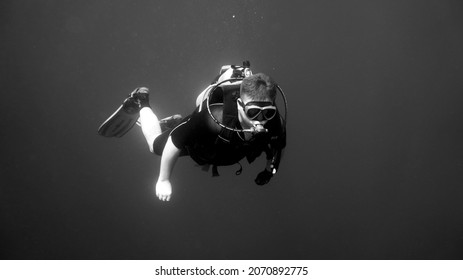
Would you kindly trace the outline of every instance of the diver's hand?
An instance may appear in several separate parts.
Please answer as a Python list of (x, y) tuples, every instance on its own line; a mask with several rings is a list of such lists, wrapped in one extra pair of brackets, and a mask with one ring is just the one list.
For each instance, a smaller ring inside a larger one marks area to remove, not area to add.
[(172, 188), (171, 184), (169, 180), (158, 180), (155, 188), (156, 196), (162, 201), (169, 201), (171, 197), (172, 193)]
[(272, 172), (269, 171), (265, 169), (264, 171), (260, 172), (257, 176), (255, 180), (255, 183), (258, 185), (264, 185), (268, 183), (273, 176)]

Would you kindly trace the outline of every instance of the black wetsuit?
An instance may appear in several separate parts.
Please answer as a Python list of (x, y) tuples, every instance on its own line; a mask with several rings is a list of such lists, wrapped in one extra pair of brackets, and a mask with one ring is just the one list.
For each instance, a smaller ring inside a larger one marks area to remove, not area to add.
[[(278, 115), (266, 123), (265, 127), (269, 131), (266, 133), (260, 133), (255, 135), (250, 140), (245, 140), (243, 133), (235, 132), (231, 133), (230, 139), (222, 139), (219, 135), (222, 129), (210, 116), (204, 102), (200, 112), (199, 107), (189, 116), (184, 119), (178, 126), (171, 130), (166, 131), (154, 141), (153, 147), (156, 154), (161, 155), (168, 137), (170, 135), (175, 146), (182, 151), (180, 156), (189, 155), (200, 165), (210, 164), (217, 166), (231, 165), (237, 163), (241, 160), (246, 157), (249, 162), (253, 161), (265, 151), (269, 160), (273, 157), (278, 157), (276, 167), (278, 167), (279, 158), (282, 150), (285, 146), (285, 135), (283, 126)], [(223, 106), (220, 104), (212, 104), (210, 108), (217, 120), (222, 121), (222, 116)], [(238, 124), (236, 128), (240, 129), (239, 122), (235, 122)]]

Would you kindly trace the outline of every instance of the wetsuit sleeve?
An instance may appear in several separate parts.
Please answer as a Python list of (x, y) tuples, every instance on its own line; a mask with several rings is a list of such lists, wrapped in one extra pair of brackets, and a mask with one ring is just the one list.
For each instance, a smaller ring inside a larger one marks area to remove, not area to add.
[(275, 174), (277, 170), (278, 170), (282, 155), (283, 149), (281, 148), (272, 147), (272, 145), (270, 145), (270, 148), (266, 151), (267, 159), (273, 161), (271, 162), (272, 168), (273, 170), (271, 171), (275, 170)]
[(273, 132), (271, 137), (269, 146), (266, 152), (267, 159), (272, 161), (272, 165), (275, 173), (278, 169), (282, 156), (283, 150), (286, 146), (286, 129), (283, 123), (283, 121), (278, 118), (274, 118), (275, 121), (272, 124), (272, 130)]

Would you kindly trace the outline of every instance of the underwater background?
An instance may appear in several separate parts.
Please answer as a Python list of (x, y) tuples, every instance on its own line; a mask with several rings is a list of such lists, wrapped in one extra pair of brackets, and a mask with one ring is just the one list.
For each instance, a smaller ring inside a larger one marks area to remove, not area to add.
[[(0, 4), (1, 50), (2, 127), (0, 202), (0, 258), (5, 259), (462, 259), (463, 251), (463, 6), (461, 1), (440, 0), (266, 1), (262, 0), (226, 1), (147, 1), (5, 0)], [(219, 168), (220, 178), (200, 170), (190, 158), (179, 158), (173, 175), (174, 195), (169, 203), (159, 201), (152, 192), (159, 168), (159, 157), (150, 154), (140, 129), (136, 127), (121, 139), (103, 138), (97, 134), (97, 128), (120, 104), (136, 86), (150, 87), (152, 107), (159, 117), (193, 112), (196, 95), (212, 81), (223, 64), (240, 64), (249, 59), (254, 73), (263, 72), (273, 77), (285, 92), (289, 102), (288, 142), (279, 172), (266, 187), (254, 185), (254, 178), (264, 167), (264, 158), (251, 165), (243, 161), (243, 174), (235, 176), (237, 165)]]

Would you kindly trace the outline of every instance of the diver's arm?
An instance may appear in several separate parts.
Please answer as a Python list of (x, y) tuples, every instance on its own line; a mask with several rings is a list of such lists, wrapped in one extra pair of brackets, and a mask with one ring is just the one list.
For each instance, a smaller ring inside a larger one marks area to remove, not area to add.
[(270, 171), (268, 172), (273, 172), (273, 160), (271, 159), (267, 159), (266, 162), (265, 170)]
[(165, 201), (169, 201), (171, 197), (172, 193), (172, 187), (170, 182), (170, 178), (172, 171), (179, 156), (181, 150), (174, 145), (170, 135), (164, 148), (161, 160), (160, 169), (158, 180), (156, 184), (156, 196), (161, 200)]
[(265, 152), (267, 157), (266, 166), (264, 170), (258, 174), (255, 180), (255, 183), (259, 185), (263, 185), (268, 183), (273, 176), (277, 171), (281, 158), (282, 151), (283, 150), (270, 147), (268, 147), (268, 148)]
[(286, 132), (285, 123), (280, 119), (279, 125), (277, 125), (277, 131), (279, 131), (278, 136), (272, 137), (270, 142), (265, 151), (267, 158), (266, 168), (261, 172), (260, 172), (255, 180), (256, 184), (261, 185), (267, 184), (270, 180), (277, 172), (282, 156), (283, 150), (286, 146)]
[(266, 169), (274, 174), (276, 174), (281, 160), (283, 150), (278, 148), (272, 148), (272, 156), (270, 157), (268, 157), (267, 163), (267, 167)]

